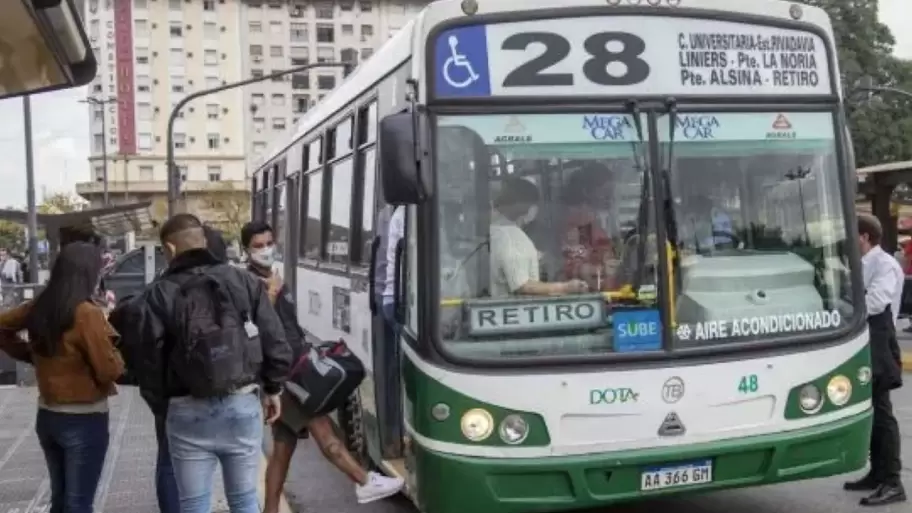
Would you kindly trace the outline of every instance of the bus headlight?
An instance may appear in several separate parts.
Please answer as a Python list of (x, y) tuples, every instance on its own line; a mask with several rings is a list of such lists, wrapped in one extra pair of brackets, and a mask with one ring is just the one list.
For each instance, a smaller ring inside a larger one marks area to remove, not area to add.
[(837, 375), (830, 380), (827, 386), (827, 395), (831, 403), (837, 406), (842, 406), (848, 403), (851, 397), (852, 391), (852, 385), (850, 379), (842, 375)]
[(529, 433), (529, 425), (520, 415), (512, 414), (504, 418), (499, 427), (499, 434), (501, 439), (508, 444), (513, 445), (522, 443), (527, 437)]
[(469, 440), (475, 442), (483, 441), (490, 436), (494, 428), (494, 423), (493, 418), (489, 412), (481, 408), (477, 408), (468, 411), (462, 416), (460, 424), (461, 430), (464, 436)]
[(862, 385), (866, 385), (871, 382), (872, 376), (872, 371), (870, 367), (866, 366), (863, 366), (859, 368), (857, 375), (857, 379)]
[(822, 395), (820, 390), (813, 384), (807, 384), (800, 390), (799, 397), (799, 405), (802, 411), (807, 414), (817, 413), (822, 405)]

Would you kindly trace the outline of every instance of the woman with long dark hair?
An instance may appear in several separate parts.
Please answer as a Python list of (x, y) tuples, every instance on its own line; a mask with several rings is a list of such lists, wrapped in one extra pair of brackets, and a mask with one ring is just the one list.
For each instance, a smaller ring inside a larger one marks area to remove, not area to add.
[[(47, 462), (51, 486), (51, 513), (92, 513), (95, 493), (102, 470), (109, 441), (108, 418), (108, 398), (116, 393), (115, 380), (123, 373), (123, 362), (114, 344), (117, 335), (108, 323), (102, 309), (92, 301), (99, 282), (103, 256), (98, 246), (83, 241), (65, 245), (55, 262), (48, 282), (38, 297), (0, 315), (0, 349), (17, 359), (32, 363), (36, 370), (39, 392), (36, 431)], [(17, 336), (22, 330), (28, 333), (27, 343)]]

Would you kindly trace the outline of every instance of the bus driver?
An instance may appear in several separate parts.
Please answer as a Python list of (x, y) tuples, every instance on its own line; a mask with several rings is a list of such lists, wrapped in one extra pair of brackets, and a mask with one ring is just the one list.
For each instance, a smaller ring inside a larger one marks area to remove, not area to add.
[(535, 216), (539, 201), (539, 191), (533, 183), (519, 178), (512, 178), (504, 181), (500, 192), (494, 201), (491, 221), (490, 234), (491, 291), (491, 297), (507, 297), (513, 295), (548, 296), (558, 296), (584, 293), (588, 291), (588, 285), (583, 280), (574, 280), (558, 283), (545, 283), (540, 281), (538, 252), (532, 241), (521, 227), (531, 221)]

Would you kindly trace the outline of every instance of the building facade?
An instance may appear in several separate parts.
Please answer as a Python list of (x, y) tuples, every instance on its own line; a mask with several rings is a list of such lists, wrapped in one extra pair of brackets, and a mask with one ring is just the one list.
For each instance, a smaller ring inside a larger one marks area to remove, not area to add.
[[(315, 62), (342, 61), (356, 63), (366, 58), (427, 3), (417, 0), (356, 1), (156, 0), (84, 0), (84, 20), (99, 63), (99, 75), (89, 87), (87, 106), (90, 110), (92, 181), (77, 184), (77, 192), (94, 206), (103, 205), (106, 173), (109, 203), (153, 201), (153, 217), (165, 217), (167, 200), (166, 134), (169, 112), (186, 94)], [(182, 109), (174, 129), (175, 159), (181, 171), (182, 191), (187, 210), (219, 223), (226, 209), (246, 209), (250, 166), (273, 139), (291, 129), (302, 114), (343, 80), (341, 69), (318, 69), (199, 98)]]

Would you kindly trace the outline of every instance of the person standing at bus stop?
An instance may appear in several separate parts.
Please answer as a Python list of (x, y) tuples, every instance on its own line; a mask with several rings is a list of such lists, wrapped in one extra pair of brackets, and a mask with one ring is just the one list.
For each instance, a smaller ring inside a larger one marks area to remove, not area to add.
[(890, 395), (891, 391), (902, 386), (902, 368), (900, 351), (896, 337), (896, 323), (900, 307), (904, 277), (902, 269), (895, 258), (883, 251), (880, 246), (883, 232), (880, 222), (875, 217), (868, 215), (858, 215), (859, 244), (862, 255), (862, 264), (873, 373), (872, 391), (873, 427), (870, 443), (870, 469), (867, 475), (858, 481), (846, 483), (843, 488), (850, 491), (874, 491), (871, 495), (860, 500), (862, 506), (876, 506), (905, 501), (906, 495), (900, 477), (902, 467), (900, 453), (900, 434), (897, 420), (894, 415)]

